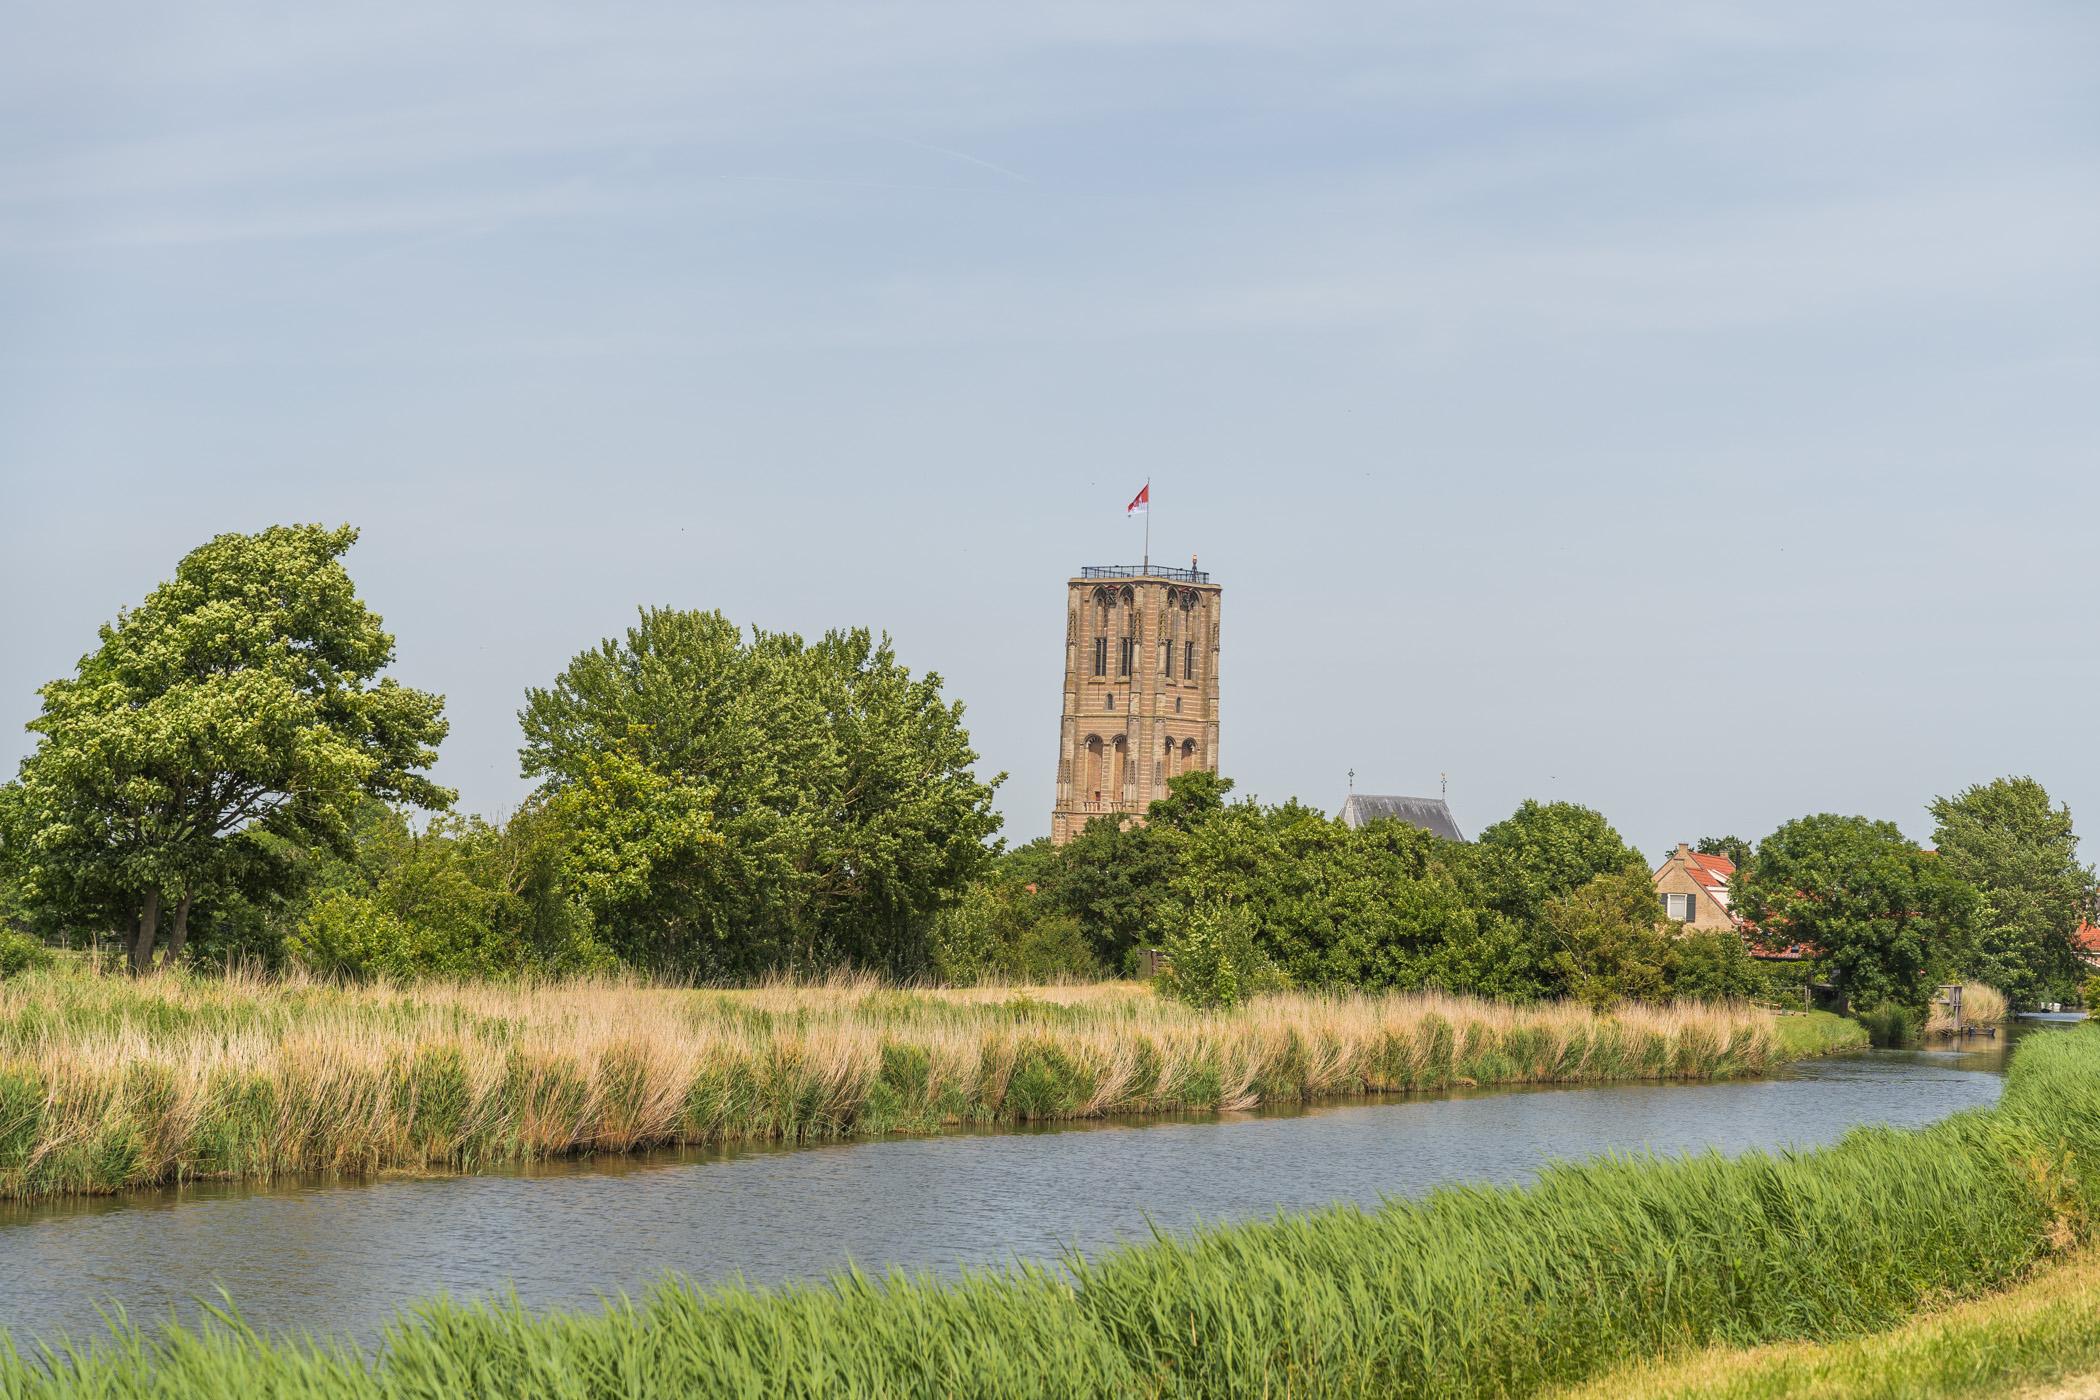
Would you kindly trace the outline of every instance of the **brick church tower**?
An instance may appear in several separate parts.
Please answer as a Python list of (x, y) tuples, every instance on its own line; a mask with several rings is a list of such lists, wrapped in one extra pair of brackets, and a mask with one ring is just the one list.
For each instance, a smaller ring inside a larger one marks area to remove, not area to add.
[(1167, 795), (1167, 779), (1188, 770), (1218, 768), (1220, 619), (1221, 588), (1192, 564), (1188, 569), (1153, 566), (1089, 566), (1068, 582), (1063, 709), (1052, 841), (1062, 845), (1098, 815), (1143, 815), (1152, 801)]

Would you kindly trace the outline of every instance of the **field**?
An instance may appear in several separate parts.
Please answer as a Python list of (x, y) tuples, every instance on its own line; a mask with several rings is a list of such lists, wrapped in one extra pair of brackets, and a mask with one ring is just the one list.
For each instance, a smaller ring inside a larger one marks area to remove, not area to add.
[[(1528, 1188), (1461, 1188), (1368, 1211), (1345, 1207), (1150, 1241), (1063, 1266), (978, 1273), (959, 1282), (849, 1275), (805, 1288), (699, 1290), (674, 1284), (597, 1313), (532, 1315), (514, 1306), (429, 1303), (398, 1323), (375, 1352), (253, 1336), (230, 1319), (197, 1330), (119, 1331), (95, 1343), (23, 1356), (0, 1353), (0, 1397), (291, 1394), (313, 1397), (549, 1395), (585, 1398), (694, 1395), (1516, 1397), (1621, 1374), (1628, 1365), (1688, 1358), (1687, 1385), (1721, 1348), (1853, 1338), (1906, 1323), (1949, 1302), (2020, 1284), (2090, 1248), (2100, 1197), (2100, 1030), (2040, 1035), (2018, 1047), (2001, 1103), (1918, 1131), (1858, 1130), (1833, 1147), (1802, 1154), (1611, 1160), (1551, 1169)], [(2092, 1312), (2039, 1324), (2016, 1306), (1970, 1314), (2009, 1339), (1997, 1354), (2046, 1366), (2050, 1346), (2091, 1347)], [(1896, 1361), (1884, 1375), (1863, 1369), (1837, 1394), (1910, 1395)], [(1974, 1344), (1921, 1342), (1956, 1371)]]
[(316, 983), (169, 976), (138, 981), (63, 968), (0, 982), (0, 1197), (36, 1198), (120, 1190), (186, 1179), (458, 1169), (564, 1154), (739, 1140), (806, 1141), (941, 1129), (967, 1123), (1234, 1109), (1331, 1096), (1465, 1085), (1753, 1075), (1781, 1060), (1855, 1045), (1857, 1028), (1829, 1017), (1774, 1017), (1747, 1007), (1628, 1008), (1607, 1017), (1562, 1004), (1526, 1009), (1438, 996), (1276, 996), (1224, 1014), (1190, 1011), (1132, 984), (905, 992), (854, 981), (730, 991), (674, 990), (614, 982), (347, 987)]

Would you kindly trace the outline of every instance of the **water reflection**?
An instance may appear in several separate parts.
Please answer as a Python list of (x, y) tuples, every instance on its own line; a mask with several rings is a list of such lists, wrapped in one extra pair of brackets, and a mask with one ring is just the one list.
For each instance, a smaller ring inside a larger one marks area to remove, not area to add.
[(248, 1187), (208, 1184), (124, 1198), (0, 1209), (0, 1320), (18, 1335), (93, 1331), (97, 1304), (121, 1304), (135, 1319), (194, 1313), (190, 1300), (226, 1288), (252, 1323), (270, 1330), (348, 1331), (369, 1338), (401, 1305), (438, 1292), (481, 1296), (513, 1286), (528, 1305), (590, 1305), (611, 1292), (641, 1290), (668, 1271), (712, 1282), (740, 1274), (764, 1282), (820, 1276), (846, 1262), (938, 1270), (1095, 1248), (1164, 1227), (1422, 1192), (1444, 1183), (1521, 1181), (1548, 1160), (1645, 1149), (1663, 1153), (1822, 1145), (1862, 1122), (1914, 1126), (1996, 1100), (2005, 1044), (1969, 1042), (1960, 1046), (1870, 1054), (1808, 1065), (1785, 1077), (1740, 1083), (1517, 1090), (1329, 1104), (1310, 1109), (869, 1142), (796, 1150), (749, 1148), (548, 1164), (490, 1176)]

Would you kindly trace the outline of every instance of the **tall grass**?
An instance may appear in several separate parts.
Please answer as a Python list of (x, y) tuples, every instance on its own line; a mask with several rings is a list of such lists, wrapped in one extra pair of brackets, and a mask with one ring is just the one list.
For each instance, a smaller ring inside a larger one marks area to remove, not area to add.
[(44, 971), (0, 983), (0, 1197), (95, 1193), (192, 1178), (268, 1178), (285, 1173), (474, 1168), (565, 1153), (742, 1140), (805, 1141), (896, 1132), (935, 1132), (951, 1124), (1228, 1109), (1340, 1095), (1468, 1085), (1643, 1078), (1710, 1078), (1758, 1072), (1780, 1056), (1768, 1016), (1746, 1007), (1629, 1008), (1605, 1017), (1568, 1005), (1524, 1009), (1442, 996), (1278, 996), (1223, 1014), (1178, 1008), (1128, 984), (906, 993), (861, 980), (704, 993), (615, 982), (350, 988), (314, 983), (170, 977), (143, 981)]
[(513, 1305), (427, 1304), (396, 1324), (370, 1357), (311, 1342), (263, 1341), (230, 1322), (152, 1334), (125, 1329), (90, 1347), (0, 1357), (0, 1397), (268, 1394), (314, 1397), (556, 1395), (582, 1398), (685, 1395), (1509, 1397), (1592, 1378), (1636, 1359), (1789, 1339), (1833, 1339), (1889, 1326), (1935, 1301), (2001, 1286), (2089, 1241), (2100, 1200), (2100, 1030), (2082, 1028), (2022, 1044), (2001, 1103), (1919, 1131), (1857, 1130), (1834, 1147), (1804, 1154), (1610, 1160), (1550, 1170), (1532, 1187), (1456, 1189), (1370, 1211), (1344, 1208), (1154, 1240), (1055, 1270), (1020, 1268), (946, 1283), (902, 1275), (785, 1289), (661, 1287), (640, 1304), (536, 1317)]
[[(1962, 984), (1962, 1021), (1964, 1025), (1995, 1025), (2007, 1019), (2011, 1008), (2003, 994), (1985, 984), (1973, 981)], [(1944, 1002), (1934, 1001), (1929, 1010), (1924, 1028), (1927, 1034), (1947, 1034), (1955, 1029), (1950, 1007)]]
[(1820, 1400), (1873, 1396), (1920, 1400), (1961, 1400), (1965, 1397), (2085, 1398), (2100, 1395), (2100, 1255), (2088, 1251), (2004, 1292), (1933, 1311), (1894, 1330), (1830, 1343), (1789, 1343), (1737, 1350), (1714, 1349), (1615, 1370), (1567, 1393), (1570, 1400)]

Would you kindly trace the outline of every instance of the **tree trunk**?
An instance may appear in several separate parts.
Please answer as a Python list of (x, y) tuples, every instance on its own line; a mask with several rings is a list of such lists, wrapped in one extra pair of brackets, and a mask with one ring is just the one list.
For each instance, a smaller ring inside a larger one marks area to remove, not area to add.
[(145, 892), (136, 931), (130, 940), (129, 953), (130, 969), (134, 975), (142, 974), (149, 968), (157, 940), (161, 898), (160, 890), (154, 888)]
[(177, 968), (185, 946), (187, 933), (187, 922), (193, 896), (185, 892), (175, 911), (170, 941), (163, 966), (171, 970)]

